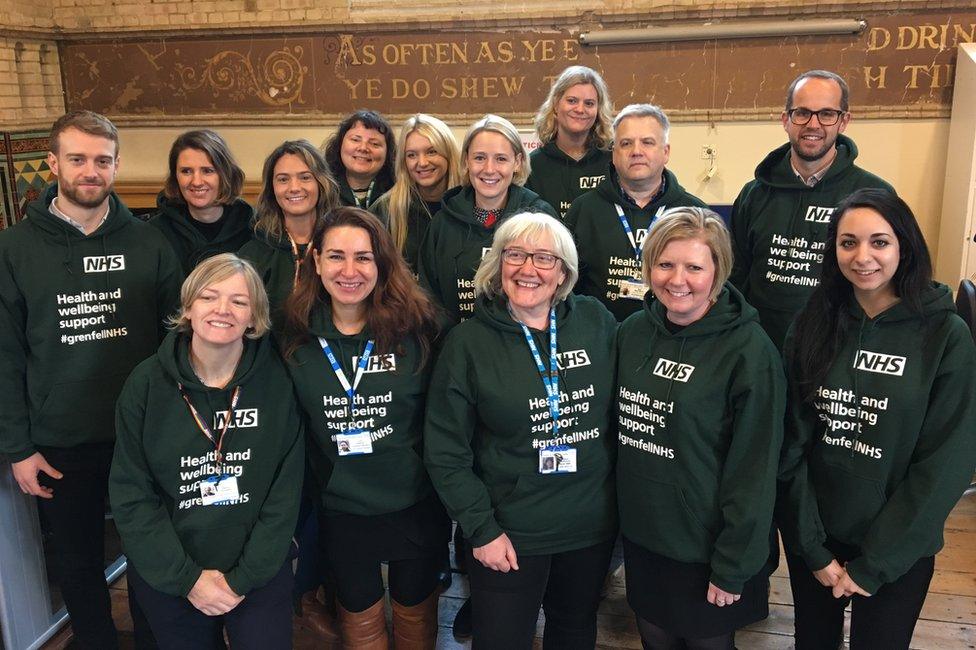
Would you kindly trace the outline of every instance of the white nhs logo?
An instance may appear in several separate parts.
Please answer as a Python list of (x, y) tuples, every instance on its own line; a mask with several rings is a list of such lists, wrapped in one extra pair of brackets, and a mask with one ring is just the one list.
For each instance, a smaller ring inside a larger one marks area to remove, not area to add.
[(125, 260), (124, 255), (89, 256), (83, 258), (83, 272), (88, 273), (116, 271), (121, 271), (125, 269)]

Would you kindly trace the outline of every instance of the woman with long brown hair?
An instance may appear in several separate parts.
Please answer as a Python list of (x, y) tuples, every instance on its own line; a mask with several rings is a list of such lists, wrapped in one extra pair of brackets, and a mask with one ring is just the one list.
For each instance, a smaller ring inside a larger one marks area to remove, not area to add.
[(387, 640), (380, 563), (388, 562), (395, 646), (399, 649), (433, 649), (436, 633), (438, 575), (450, 529), (448, 520), (421, 461), (423, 422), (432, 348), (438, 333), (437, 310), (417, 285), (384, 226), (375, 216), (359, 208), (339, 207), (316, 224), (311, 240), (311, 260), (302, 265), (296, 289), (286, 304), (285, 358), (308, 418), (310, 462), (321, 484), (318, 503), (324, 559), (335, 578), (344, 648), (386, 648)]

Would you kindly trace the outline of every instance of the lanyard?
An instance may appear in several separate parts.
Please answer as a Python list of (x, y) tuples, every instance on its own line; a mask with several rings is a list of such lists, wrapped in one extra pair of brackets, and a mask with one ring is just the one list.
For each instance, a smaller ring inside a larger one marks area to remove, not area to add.
[(557, 363), (557, 337), (555, 309), (551, 307), (549, 321), (550, 347), (550, 368), (548, 374), (542, 361), (541, 356), (528, 327), (520, 322), (526, 340), (537, 366), (538, 371), (546, 389), (548, 404), (553, 424), (553, 436), (558, 435), (559, 399), (559, 379)]
[(356, 195), (354, 190), (353, 192), (351, 186), (350, 189), (353, 193), (353, 197), (356, 203), (356, 207), (360, 207), (364, 209), (368, 208), (375, 184), (375, 176), (367, 188), (363, 203), (360, 203), (360, 199)]
[[(632, 247), (633, 247), (636, 259), (639, 263), (641, 260), (642, 244), (638, 244), (633, 231), (626, 217), (622, 205), (614, 203), (620, 221)], [(648, 232), (656, 219), (656, 216), (648, 227)]]
[[(300, 269), (300, 265), (304, 257), (300, 252), (297, 244), (286, 229), (285, 233), (288, 238), (292, 252), (294, 269), (293, 284), (293, 289), (297, 287)], [(306, 255), (307, 255), (310, 244), (306, 248)]]
[(222, 465), (222, 446), (231, 421), (234, 419), (234, 412), (240, 395), (241, 389), (240, 385), (236, 386), (232, 394), (230, 406), (224, 423), (221, 429), (219, 438), (215, 437), (209, 426), (208, 426), (192, 403), (182, 384), (178, 382), (178, 388), (191, 413), (197, 425), (206, 438), (214, 445), (216, 452), (216, 462), (218, 466)]
[(327, 340), (323, 337), (319, 337), (318, 339), (324, 353), (328, 359), (337, 378), (349, 399), (349, 414), (351, 419), (354, 414), (354, 402), (357, 389), (368, 362), (371, 353), (374, 346), (374, 340), (368, 340), (365, 349), (358, 362), (353, 384), (350, 384), (337, 359), (331, 349)]

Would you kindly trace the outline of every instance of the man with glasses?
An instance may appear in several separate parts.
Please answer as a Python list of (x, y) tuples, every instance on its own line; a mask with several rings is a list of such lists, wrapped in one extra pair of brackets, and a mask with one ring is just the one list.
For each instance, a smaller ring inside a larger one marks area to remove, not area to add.
[(621, 110), (613, 123), (612, 163), (608, 175), (594, 191), (588, 192), (574, 200), (565, 218), (566, 225), (573, 234), (579, 255), (579, 279), (574, 289), (576, 293), (594, 296), (604, 303), (619, 322), (641, 309), (646, 288), (641, 277), (640, 251), (646, 234), (665, 210), (672, 207), (707, 206), (680, 185), (675, 175), (666, 168), (670, 153), (669, 132), (670, 124), (666, 115), (659, 107), (648, 104), (631, 104)]
[(755, 179), (746, 184), (734, 202), (731, 222), (735, 259), (731, 280), (759, 312), (762, 325), (777, 347), (782, 348), (787, 327), (819, 282), (826, 230), (835, 206), (852, 191), (865, 187), (892, 189), (885, 181), (853, 164), (858, 152), (854, 142), (843, 134), (851, 119), (848, 102), (849, 90), (843, 78), (833, 72), (814, 70), (799, 75), (789, 86), (785, 109), (780, 117), (790, 142), (772, 151), (756, 168)]

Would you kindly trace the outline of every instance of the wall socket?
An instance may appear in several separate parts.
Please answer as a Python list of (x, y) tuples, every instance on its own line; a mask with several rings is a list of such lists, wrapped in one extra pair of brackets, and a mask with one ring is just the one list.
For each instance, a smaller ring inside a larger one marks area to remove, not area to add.
[(709, 160), (717, 157), (717, 150), (715, 146), (711, 145), (702, 145), (701, 150), (701, 159), (705, 160)]

